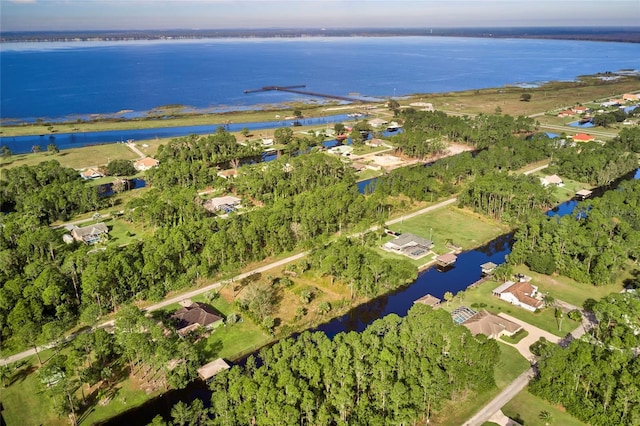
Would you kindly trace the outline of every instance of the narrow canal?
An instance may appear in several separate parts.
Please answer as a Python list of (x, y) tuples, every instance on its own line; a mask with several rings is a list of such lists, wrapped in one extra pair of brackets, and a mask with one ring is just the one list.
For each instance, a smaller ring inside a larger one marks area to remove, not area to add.
[[(60, 149), (79, 148), (85, 146), (112, 143), (119, 143), (129, 141), (150, 140), (158, 138), (170, 138), (184, 136), (192, 134), (214, 134), (219, 127), (223, 127), (231, 132), (237, 132), (245, 128), (250, 130), (271, 129), (291, 126), (295, 120), (283, 120), (270, 122), (230, 123), (215, 123), (207, 125), (172, 127), (161, 127), (146, 129), (134, 129), (93, 132), (82, 132), (82, 124), (78, 124), (78, 131), (73, 133), (60, 133), (25, 136), (6, 136), (0, 137), (0, 146), (6, 146), (15, 154), (30, 153), (33, 146), (38, 145), (45, 151), (48, 144), (53, 143)], [(311, 117), (297, 120), (302, 126), (319, 125), (327, 125), (353, 119), (346, 114), (340, 114), (320, 117)]]

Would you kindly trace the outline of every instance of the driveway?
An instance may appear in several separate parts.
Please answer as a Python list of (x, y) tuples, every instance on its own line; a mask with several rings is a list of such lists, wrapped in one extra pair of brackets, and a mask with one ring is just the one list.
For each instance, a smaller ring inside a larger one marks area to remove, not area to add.
[(557, 344), (560, 342), (561, 338), (521, 320), (504, 313), (498, 313), (499, 316), (518, 324), (522, 326), (528, 333), (528, 335), (515, 345), (501, 340), (502, 343), (505, 343), (514, 347), (528, 360), (533, 364), (536, 360), (535, 356), (529, 351), (529, 346), (537, 341), (542, 337), (553, 343)]

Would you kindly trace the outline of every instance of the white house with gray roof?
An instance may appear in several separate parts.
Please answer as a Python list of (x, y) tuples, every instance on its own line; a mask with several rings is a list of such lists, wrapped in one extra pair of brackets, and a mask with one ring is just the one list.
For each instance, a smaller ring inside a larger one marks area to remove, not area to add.
[(423, 238), (410, 233), (406, 233), (401, 235), (394, 239), (384, 244), (382, 248), (388, 251), (394, 252), (413, 258), (419, 258), (429, 253), (434, 245), (432, 241)]

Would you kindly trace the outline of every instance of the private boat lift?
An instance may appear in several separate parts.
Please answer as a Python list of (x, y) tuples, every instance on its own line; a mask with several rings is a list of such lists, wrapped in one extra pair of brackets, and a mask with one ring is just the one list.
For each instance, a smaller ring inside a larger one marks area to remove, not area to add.
[(447, 253), (437, 256), (435, 260), (438, 268), (442, 270), (446, 269), (454, 265), (457, 259), (456, 255), (452, 253)]

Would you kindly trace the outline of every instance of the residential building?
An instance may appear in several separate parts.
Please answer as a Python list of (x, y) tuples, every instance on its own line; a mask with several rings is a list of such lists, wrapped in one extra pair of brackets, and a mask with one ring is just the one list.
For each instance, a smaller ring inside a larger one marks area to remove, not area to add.
[(139, 160), (134, 163), (134, 168), (138, 171), (144, 171), (148, 170), (152, 168), (157, 168), (159, 164), (159, 161), (153, 158), (149, 157), (146, 157)]
[(221, 211), (229, 212), (235, 210), (236, 207), (240, 205), (241, 199), (237, 197), (231, 196), (223, 196), (221, 197), (216, 197), (208, 200), (204, 202), (203, 207), (208, 210), (212, 212)]
[(461, 323), (475, 336), (479, 334), (483, 334), (490, 338), (496, 339), (503, 335), (511, 336), (523, 328), (520, 325), (499, 316), (493, 314), (485, 310), (482, 310)]
[(108, 227), (102, 222), (96, 224), (88, 226), (82, 227), (73, 227), (71, 230), (71, 235), (76, 241), (83, 242), (86, 244), (91, 245), (101, 240), (101, 238), (109, 232)]
[(95, 179), (99, 178), (104, 177), (104, 174), (99, 171), (98, 169), (92, 168), (88, 168), (80, 173), (80, 176), (84, 179), (88, 180), (89, 179)]
[(538, 297), (538, 288), (526, 281), (515, 282), (511, 281), (507, 281), (493, 290), (493, 294), (501, 299), (506, 301), (514, 305), (519, 306), (532, 312), (543, 307), (544, 303)]
[(410, 233), (404, 234), (384, 244), (382, 248), (386, 250), (405, 255), (412, 258), (418, 258), (427, 254), (434, 246), (433, 242)]
[(572, 137), (573, 141), (578, 142), (590, 142), (595, 140), (595, 137), (591, 135), (583, 133), (580, 133), (576, 134)]
[(564, 184), (562, 178), (557, 175), (553, 174), (555, 175), (549, 175), (542, 178), (540, 178), (541, 184), (546, 187), (550, 185), (554, 185), (560, 187), (564, 186)]
[(200, 327), (213, 328), (220, 326), (223, 322), (223, 318), (210, 306), (206, 304), (197, 302), (192, 302), (189, 306), (184, 306), (174, 313), (171, 318), (177, 321), (176, 329), (178, 334), (183, 336), (195, 329)]

